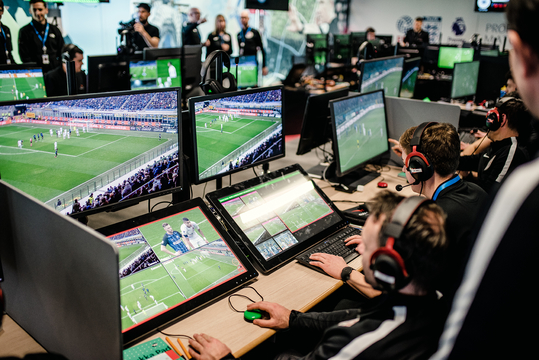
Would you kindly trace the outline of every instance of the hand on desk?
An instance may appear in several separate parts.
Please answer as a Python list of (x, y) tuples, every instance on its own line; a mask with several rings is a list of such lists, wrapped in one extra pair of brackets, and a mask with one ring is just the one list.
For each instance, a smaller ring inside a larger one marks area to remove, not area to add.
[(227, 346), (217, 339), (210, 336), (206, 334), (194, 334), (192, 339), (189, 340), (189, 345), (192, 347), (188, 350), (192, 357), (198, 360), (217, 360), (222, 358), (232, 352)]
[(257, 325), (264, 328), (270, 328), (275, 330), (286, 329), (289, 327), (289, 322), (291, 311), (284, 307), (276, 303), (262, 301), (247, 305), (247, 310), (251, 310), (258, 309), (266, 312), (270, 315), (269, 319), (257, 319), (253, 320), (253, 324)]

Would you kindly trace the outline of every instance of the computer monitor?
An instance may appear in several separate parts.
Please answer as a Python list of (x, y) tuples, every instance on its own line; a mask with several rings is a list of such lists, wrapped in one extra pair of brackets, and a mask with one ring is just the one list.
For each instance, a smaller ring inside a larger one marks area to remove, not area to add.
[(60, 212), (77, 217), (107, 210), (119, 209), (160, 195), (182, 191), (182, 156), (178, 130), (180, 88), (146, 91), (129, 91), (112, 94), (95, 94), (3, 103), (4, 112), (9, 112), (10, 116), (4, 117), (4, 126), (0, 126), (0, 144), (3, 150), (0, 156), (0, 170), (1, 178)]
[(227, 232), (200, 198), (196, 198), (167, 208), (99, 229), (118, 249), (119, 257), (120, 299), (121, 307), (121, 323), (124, 345), (148, 333), (222, 296), (228, 292), (255, 279), (258, 274)]
[(393, 96), (397, 97), (400, 93), (401, 83), (403, 73), (404, 57), (402, 56), (395, 56), (390, 57), (368, 60), (361, 61), (360, 66), (359, 92), (364, 93), (380, 89), (384, 90), (386, 96)]
[(360, 47), (363, 42), (367, 41), (366, 38), (366, 32), (353, 32), (349, 35), (351, 36), (351, 40), (352, 56), (357, 56), (359, 47)]
[(419, 73), (419, 69), (421, 62), (421, 57), (407, 59), (404, 61), (402, 81), (400, 93), (399, 97), (409, 98), (413, 98), (417, 77)]
[(453, 69), (455, 63), (465, 62), (469, 62), (474, 60), (474, 48), (464, 48), (441, 46), (439, 49), (438, 63), (438, 67), (441, 68)]
[(328, 47), (328, 34), (307, 34), (306, 37), (306, 49), (307, 65), (314, 65), (323, 66), (327, 63)]
[(326, 143), (332, 138), (330, 120), (329, 101), (345, 97), (349, 94), (349, 88), (310, 96), (307, 100), (302, 125), (300, 138), (296, 155), (303, 155), (320, 146)]
[(0, 65), (0, 101), (23, 100), (41, 98), (46, 97), (46, 91), (42, 69), (34, 64), (11, 64), (9, 65)]
[(271, 161), (285, 155), (283, 110), (284, 104), (283, 87), (277, 86), (190, 98), (189, 103), (192, 124), (194, 144), (194, 182), (198, 184), (213, 179), (220, 178), (226, 175)]
[(333, 45), (330, 60), (333, 62), (348, 62), (351, 58), (353, 53), (352, 50), (351, 34), (333, 34)]
[(479, 73), (479, 69), (480, 61), (473, 61), (471, 62), (456, 63), (453, 72), (453, 76), (451, 90), (451, 98), (453, 99), (476, 95), (477, 87)]
[[(237, 89), (243, 89), (250, 88), (258, 86), (258, 65), (257, 60), (255, 55), (250, 56), (243, 56), (235, 58), (231, 58), (231, 66), (230, 71), (236, 79), (237, 83)], [(236, 68), (236, 60), (237, 59), (238, 63)], [(223, 71), (225, 71), (225, 67), (223, 65)]]
[(391, 35), (378, 35), (377, 33), (376, 38), (376, 39), (380, 39), (378, 40), (383, 41), (383, 44), (389, 45), (388, 46), (392, 44), (392, 40), (393, 36)]
[(127, 58), (116, 55), (101, 55), (97, 56), (88, 56), (88, 68), (87, 85), (88, 93), (94, 93), (120, 91), (130, 90), (129, 63), (129, 59)]
[(341, 177), (358, 169), (382, 155), (387, 154), (389, 149), (387, 121), (384, 92), (379, 90), (373, 92), (355, 95), (340, 99), (330, 101), (331, 118), (333, 133), (333, 145), (334, 157), (336, 165), (335, 172), (337, 176)]
[(181, 87), (181, 76), (180, 59), (172, 58), (174, 59), (143, 60), (135, 61), (130, 61), (129, 66), (131, 85), (131, 90), (139, 90), (160, 88), (177, 87)]
[(202, 45), (185, 45), (183, 48), (184, 52), (182, 57), (182, 48), (145, 48), (143, 51), (143, 59), (146, 60), (173, 59), (179, 59), (183, 61), (182, 66), (182, 89), (185, 93), (191, 90), (199, 84), (201, 80), (200, 72), (202, 63), (201, 64), (202, 49)]

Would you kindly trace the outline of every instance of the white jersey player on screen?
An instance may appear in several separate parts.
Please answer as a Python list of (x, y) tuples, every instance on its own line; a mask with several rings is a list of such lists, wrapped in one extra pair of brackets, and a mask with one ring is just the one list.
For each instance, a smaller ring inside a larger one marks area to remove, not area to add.
[(199, 227), (195, 222), (191, 221), (187, 218), (183, 218), (183, 223), (181, 226), (181, 232), (183, 237), (188, 239), (192, 246), (196, 248), (204, 245), (208, 243), (202, 231)]

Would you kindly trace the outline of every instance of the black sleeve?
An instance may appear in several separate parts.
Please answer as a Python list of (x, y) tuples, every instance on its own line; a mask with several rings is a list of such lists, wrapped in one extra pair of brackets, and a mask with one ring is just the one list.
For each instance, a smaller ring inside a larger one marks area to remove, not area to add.
[(31, 45), (33, 42), (32, 34), (27, 31), (27, 26), (21, 28), (19, 32), (18, 46), (19, 48), (19, 55), (22, 63), (32, 62), (31, 49)]
[(231, 56), (233, 52), (232, 40), (232, 36), (230, 34), (226, 33), (225, 34), (229, 36), (229, 40), (224, 42), (228, 45), (229, 45), (229, 50), (227, 51), (228, 55), (230, 55)]
[[(263, 67), (266, 67), (266, 54), (263, 46), (262, 39), (260, 34), (257, 29), (255, 33), (257, 37), (256, 40), (257, 47), (259, 47), (262, 53), (263, 61)], [(254, 29), (253, 31), (255, 31)]]
[(198, 25), (198, 23), (186, 23), (182, 30), (182, 33), (186, 34), (194, 30)]
[(429, 43), (429, 33), (427, 32), (423, 32), (423, 43), (424, 45), (428, 45)]
[(411, 36), (411, 31), (413, 30), (408, 30), (406, 33), (405, 37), (403, 41), (405, 43), (409, 43), (410, 45), (412, 44), (412, 40), (413, 40)]
[(506, 147), (503, 152), (498, 152), (494, 154), (495, 157), (490, 164), (487, 175), (483, 177), (480, 176), (480, 185), (488, 194), (493, 187), (500, 183), (518, 166), (527, 161), (527, 156), (518, 147), (507, 169), (510, 147)]
[(344, 320), (349, 320), (358, 317), (359, 312), (356, 310), (345, 310), (320, 313), (314, 312), (304, 313), (298, 312), (293, 310), (290, 317), (290, 328), (303, 328), (310, 329), (321, 332), (334, 325), (335, 325)]

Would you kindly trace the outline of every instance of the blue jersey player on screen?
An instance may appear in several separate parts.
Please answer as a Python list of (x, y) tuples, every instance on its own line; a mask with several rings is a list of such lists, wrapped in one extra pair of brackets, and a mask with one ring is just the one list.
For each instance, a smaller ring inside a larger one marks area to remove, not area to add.
[[(189, 251), (187, 247), (182, 238), (182, 235), (178, 231), (174, 231), (171, 226), (167, 223), (163, 223), (163, 227), (166, 232), (163, 237), (161, 247), (161, 251), (169, 254), (175, 256), (185, 253)], [(166, 248), (167, 245), (171, 247), (174, 252), (172, 252)]]

